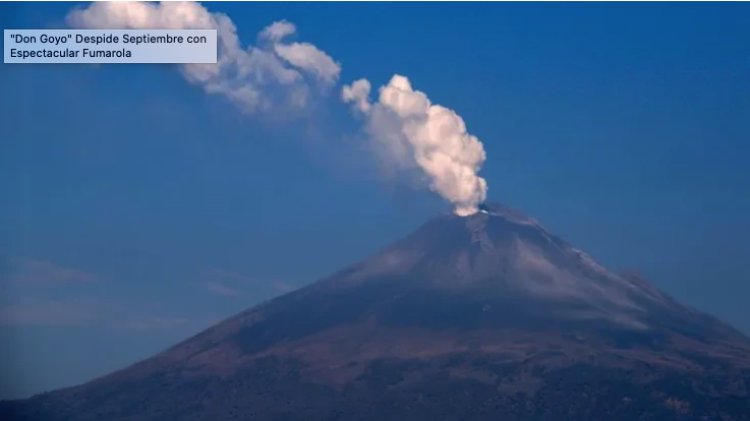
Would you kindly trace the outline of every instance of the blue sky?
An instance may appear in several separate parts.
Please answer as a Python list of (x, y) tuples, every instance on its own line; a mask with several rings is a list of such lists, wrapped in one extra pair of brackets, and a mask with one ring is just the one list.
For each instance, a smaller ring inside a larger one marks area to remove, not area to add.
[[(358, 140), (356, 121), (334, 95), (323, 97), (315, 111), (304, 119), (266, 118), (244, 114), (221, 97), (210, 96), (185, 82), (173, 66), (1, 65), (0, 74), (0, 327), (0, 378), (17, 381), (0, 384), (0, 398), (22, 396), (86, 380), (146, 357), (244, 308), (324, 276), (386, 245), (450, 206), (428, 192), (382, 178)], [(635, 268), (667, 292), (750, 333), (750, 218), (750, 5), (739, 4), (210, 4), (207, 9), (227, 13), (236, 24), (242, 43), (253, 43), (259, 30), (282, 18), (297, 24), (299, 37), (326, 51), (341, 64), (343, 84), (364, 76), (380, 87), (395, 73), (405, 74), (434, 101), (456, 110), (485, 145), (488, 157), (481, 174), (488, 180), (490, 199), (521, 209), (613, 270)], [(61, 28), (72, 4), (4, 4), (0, 6), (2, 28)]]

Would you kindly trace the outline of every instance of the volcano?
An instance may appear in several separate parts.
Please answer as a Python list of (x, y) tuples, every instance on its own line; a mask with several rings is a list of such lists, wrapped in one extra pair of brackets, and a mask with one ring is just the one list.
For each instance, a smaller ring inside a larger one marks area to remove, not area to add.
[(550, 233), (534, 220), (497, 204), (467, 217), (443, 214), (393, 245), (329, 277), (238, 314), (153, 357), (88, 383), (0, 405), (0, 418), (39, 420), (380, 420), (384, 419), (507, 420), (673, 420), (750, 420), (750, 339), (718, 320), (677, 302), (638, 276), (611, 273), (586, 254)]

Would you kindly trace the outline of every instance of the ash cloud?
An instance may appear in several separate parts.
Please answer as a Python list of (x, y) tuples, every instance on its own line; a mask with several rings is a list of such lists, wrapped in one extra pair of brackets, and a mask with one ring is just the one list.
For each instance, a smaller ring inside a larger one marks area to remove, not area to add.
[[(337, 83), (341, 70), (340, 64), (314, 44), (289, 40), (298, 33), (295, 25), (287, 21), (274, 22), (260, 32), (255, 46), (243, 47), (237, 35), (237, 29), (228, 15), (212, 12), (195, 2), (171, 2), (153, 3), (131, 2), (100, 2), (71, 11), (66, 18), (71, 27), (98, 29), (218, 29), (218, 64), (188, 64), (178, 66), (187, 82), (201, 87), (206, 93), (223, 96), (248, 114), (269, 111), (283, 114), (290, 110), (303, 110), (310, 106), (316, 94), (332, 89)], [(426, 176), (429, 188), (453, 204), (456, 213), (463, 216), (475, 213), (487, 195), (487, 182), (477, 174), (486, 157), (483, 146), (478, 138), (468, 133), (463, 119), (451, 109), (431, 103), (426, 94), (413, 88), (407, 76), (394, 75), (388, 84), (381, 87), (376, 101), (370, 102), (371, 84), (367, 79), (361, 79), (343, 87), (340, 98), (363, 116), (368, 139), (383, 159), (398, 170), (416, 171)]]
[(400, 75), (394, 75), (387, 85), (380, 87), (377, 101), (371, 103), (369, 97), (371, 85), (367, 79), (361, 79), (343, 87), (341, 95), (342, 100), (351, 104), (366, 120), (366, 130), (370, 138), (380, 149), (389, 161), (403, 168), (417, 167), (428, 177), (430, 189), (434, 191), (454, 205), (456, 214), (463, 216), (474, 214), (486, 197), (488, 183), (477, 174), (486, 158), (483, 146), (477, 137), (468, 133), (464, 121), (455, 111), (440, 105), (432, 104), (426, 94), (413, 88), (408, 78)]
[(128, 2), (96, 2), (87, 7), (71, 11), (66, 18), (67, 22), (71, 27), (91, 29), (217, 29), (218, 41), (218, 64), (187, 64), (179, 66), (181, 73), (189, 83), (202, 87), (206, 93), (220, 95), (228, 99), (247, 113), (252, 113), (281, 108), (303, 109), (309, 105), (311, 95), (320, 88), (327, 89), (332, 87), (338, 79), (340, 67), (330, 56), (311, 43), (291, 42), (287, 40), (296, 34), (296, 26), (286, 21), (275, 22), (260, 32), (257, 45), (243, 47), (238, 37), (236, 27), (229, 17), (221, 13), (212, 13), (198, 3), (190, 2), (168, 2), (156, 3)]

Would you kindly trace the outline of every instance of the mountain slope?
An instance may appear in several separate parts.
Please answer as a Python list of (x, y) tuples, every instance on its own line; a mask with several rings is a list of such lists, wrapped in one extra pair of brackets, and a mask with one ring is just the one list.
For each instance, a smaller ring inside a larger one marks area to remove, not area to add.
[(477, 419), (709, 419), (750, 420), (750, 340), (718, 320), (680, 304), (640, 278), (612, 274), (584, 253), (546, 231), (535, 221), (502, 206), (491, 206), (470, 217), (440, 216), (383, 251), (332, 276), (237, 315), (152, 358), (83, 385), (1, 405), (0, 414), (12, 419), (128, 420), (191, 419)]

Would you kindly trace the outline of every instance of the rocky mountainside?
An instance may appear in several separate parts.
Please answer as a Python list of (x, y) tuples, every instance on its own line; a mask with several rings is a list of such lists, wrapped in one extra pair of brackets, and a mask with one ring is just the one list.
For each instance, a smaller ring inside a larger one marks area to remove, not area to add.
[(538, 420), (602, 419), (619, 420), (750, 420), (750, 339), (712, 317), (681, 304), (639, 277), (614, 274), (595, 262), (591, 257), (545, 230), (538, 222), (502, 206), (487, 206), (470, 217), (447, 215), (435, 218), (392, 246), (327, 278), (243, 312), (147, 360), (85, 384), (39, 395), (26, 400), (0, 403), (0, 419), (59, 420), (222, 420), (226, 419), (377, 420), (385, 419)]

